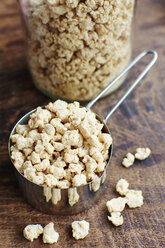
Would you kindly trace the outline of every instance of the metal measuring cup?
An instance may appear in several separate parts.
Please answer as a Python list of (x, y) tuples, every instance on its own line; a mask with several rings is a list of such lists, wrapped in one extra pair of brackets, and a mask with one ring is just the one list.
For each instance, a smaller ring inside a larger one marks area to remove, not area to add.
[[(46, 186), (38, 185), (32, 182), (26, 178), (14, 167), (15, 172), (19, 183), (20, 188), (27, 202), (37, 209), (48, 214), (66, 215), (70, 215), (78, 213), (86, 209), (97, 201), (102, 196), (108, 182), (109, 176), (110, 166), (109, 166), (112, 154), (112, 144), (109, 149), (109, 157), (106, 168), (104, 170), (102, 176), (98, 179), (90, 182), (85, 185), (77, 187), (66, 189), (51, 188)], [(104, 124), (102, 131), (110, 134), (110, 131), (106, 123), (108, 119), (118, 107), (126, 98), (137, 85), (140, 81), (147, 73), (156, 61), (158, 56), (156, 52), (152, 50), (148, 50), (140, 54), (131, 62), (129, 66), (125, 69), (100, 93), (91, 101), (87, 104), (86, 108), (91, 108), (100, 98), (102, 96), (125, 74), (140, 60), (146, 55), (151, 54), (153, 55), (153, 58), (142, 73), (139, 76), (132, 85), (103, 119), (97, 115), (96, 116), (99, 121)], [(18, 124), (27, 124), (29, 117), (37, 109), (34, 109), (25, 115), (17, 122), (12, 131), (10, 135), (9, 140), (8, 146), (10, 158), (14, 166), (13, 160), (11, 158), (11, 135), (15, 134), (16, 128)], [(108, 176), (106, 179), (106, 174)]]

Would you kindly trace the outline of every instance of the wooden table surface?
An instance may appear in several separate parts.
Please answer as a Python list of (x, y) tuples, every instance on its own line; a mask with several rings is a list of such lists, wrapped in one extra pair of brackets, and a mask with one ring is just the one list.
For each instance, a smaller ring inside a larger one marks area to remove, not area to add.
[[(159, 58), (156, 64), (140, 85), (122, 105), (108, 122), (110, 128), (114, 139), (114, 151), (111, 166), (111, 172), (109, 176), (110, 182), (108, 187), (103, 197), (94, 205), (88, 210), (80, 214), (73, 216), (63, 217), (46, 215), (34, 209), (26, 203), (21, 194), (9, 160), (7, 146), (9, 134), (15, 122), (28, 111), (39, 105), (44, 105), (50, 100), (35, 88), (29, 75), (25, 59), (25, 51), (18, 7), (15, 0), (0, 1), (0, 123), (0, 141), (1, 145), (0, 154), (0, 247), (4, 248), (19, 247), (23, 248), (32, 247), (62, 247), (66, 248), (93, 247), (104, 248), (108, 247), (115, 248), (140, 248), (144, 247), (149, 248), (154, 248), (165, 247), (165, 150), (165, 0), (138, 0), (134, 29), (133, 56), (146, 49), (154, 49), (159, 53)], [(128, 180), (130, 184), (130, 188), (142, 190), (144, 197), (144, 205), (140, 208), (132, 209), (126, 208), (123, 213), (124, 219), (124, 224), (119, 227), (113, 226), (107, 219), (107, 211), (105, 205), (106, 201), (118, 196), (115, 190), (115, 184), (120, 178), (124, 178)], [(31, 243), (23, 238), (22, 231), (25, 225), (32, 223), (41, 223), (43, 226), (51, 221), (54, 221), (56, 229), (60, 234), (60, 238), (57, 244), (51, 245), (44, 245), (41, 238)], [(142, 162), (136, 162), (133, 167), (127, 169), (121, 166), (121, 162), (127, 151), (134, 152), (139, 145), (143, 147), (147, 146), (152, 149), (152, 154), (150, 158)], [(90, 222), (90, 231), (88, 236), (83, 240), (77, 241), (72, 238), (70, 225), (72, 221), (77, 220), (84, 219)], [(128, 80), (122, 88), (114, 94), (100, 101), (93, 109), (103, 116), (115, 102), (115, 99), (121, 95), (132, 81)], [(133, 80), (136, 74), (144, 68), (146, 60), (130, 73), (129, 78)]]

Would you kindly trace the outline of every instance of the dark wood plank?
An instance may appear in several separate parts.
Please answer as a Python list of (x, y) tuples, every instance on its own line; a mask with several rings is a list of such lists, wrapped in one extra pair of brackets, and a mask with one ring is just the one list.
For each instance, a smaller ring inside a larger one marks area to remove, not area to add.
[[(121, 106), (108, 122), (114, 138), (114, 151), (111, 166), (110, 183), (104, 195), (97, 204), (88, 210), (78, 215), (65, 217), (53, 216), (43, 214), (29, 206), (24, 200), (19, 190), (15, 177), (11, 168), (11, 164), (8, 156), (7, 143), (9, 134), (15, 122), (26, 112), (37, 106), (46, 104), (49, 100), (46, 96), (42, 95), (33, 85), (26, 65), (23, 35), (18, 8), (16, 1), (10, 0), (0, 1), (0, 141), (1, 145), (0, 156), (0, 247), (22, 247), (26, 248), (31, 247), (45, 247), (41, 239), (37, 240), (31, 244), (23, 238), (22, 231), (25, 225), (31, 223), (40, 223), (44, 225), (51, 221), (54, 222), (57, 230), (60, 234), (59, 242), (55, 245), (51, 245), (48, 247), (65, 247), (70, 248), (87, 247), (140, 248), (144, 247), (148, 248), (165, 247), (165, 168), (164, 164), (165, 158), (165, 72), (164, 66), (165, 64), (165, 5), (164, 0), (160, 0), (156, 1), (152, 0), (138, 1), (134, 29), (133, 56), (146, 49), (154, 49), (158, 51), (159, 55), (159, 60), (151, 71), (141, 84), (125, 102)], [(107, 218), (107, 211), (105, 206), (105, 202), (113, 197), (117, 196), (115, 189), (115, 184), (121, 178), (126, 178), (130, 183), (131, 188), (143, 190), (144, 204), (140, 209), (130, 209), (126, 208), (123, 213), (124, 217), (124, 224), (117, 228), (111, 225)], [(147, 160), (143, 162), (136, 162), (132, 168), (126, 169), (121, 166), (121, 160), (128, 150), (133, 152), (138, 146), (149, 146), (153, 152), (151, 157)], [(141, 63), (129, 76), (130, 80), (119, 90), (114, 94), (102, 100), (93, 108), (99, 114), (106, 113), (128, 86), (138, 72), (143, 69), (145, 63)], [(89, 235), (83, 240), (77, 241), (72, 238), (70, 225), (72, 221), (77, 219), (85, 219), (89, 221), (91, 226)]]

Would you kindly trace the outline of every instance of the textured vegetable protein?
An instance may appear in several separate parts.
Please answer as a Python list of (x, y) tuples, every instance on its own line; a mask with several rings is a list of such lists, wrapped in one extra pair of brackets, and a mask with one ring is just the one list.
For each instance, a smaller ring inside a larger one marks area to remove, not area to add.
[(142, 191), (138, 190), (131, 190), (127, 187), (129, 187), (129, 183), (124, 179), (121, 179), (117, 182), (116, 187), (116, 191), (121, 195), (126, 197), (122, 197), (114, 198), (109, 201), (107, 201), (106, 205), (111, 216), (108, 216), (108, 220), (110, 221), (116, 226), (122, 225), (124, 221), (123, 217), (121, 214), (121, 213), (124, 209), (126, 204), (130, 207), (128, 208), (134, 208), (141, 207), (143, 204), (143, 200)]
[(24, 237), (30, 241), (33, 242), (33, 240), (38, 238), (40, 234), (41, 235), (43, 232), (43, 227), (39, 224), (30, 224), (32, 225), (28, 225), (24, 228), (23, 233)]
[(147, 148), (138, 148), (137, 147), (136, 152), (135, 154), (129, 153), (131, 152), (127, 153), (127, 154), (125, 158), (123, 159), (122, 164), (124, 167), (128, 168), (134, 164), (135, 159), (140, 160), (144, 160), (148, 158), (150, 156), (151, 152), (150, 148), (146, 147)]
[(133, 165), (135, 158), (135, 156), (133, 154), (129, 153), (127, 153), (126, 158), (123, 159), (122, 164), (123, 166), (127, 168)]
[(54, 223), (52, 222), (51, 222), (44, 227), (44, 228), (39, 224), (32, 224), (28, 225), (24, 228), (23, 233), (24, 237), (32, 242), (33, 242), (33, 240), (38, 238), (39, 236), (39, 235), (43, 234), (43, 243), (45, 243), (52, 244), (57, 242), (59, 238), (59, 233), (55, 231), (54, 227)]
[[(26, 0), (23, 12), (25, 18), (28, 31), (27, 43), (28, 51), (28, 60), (30, 68), (35, 84), (43, 91), (52, 96), (58, 96), (62, 98), (73, 100), (89, 100), (98, 94), (115, 77), (128, 65), (131, 53), (131, 32), (132, 20), (134, 12), (134, 4), (135, 0), (114, 0), (110, 1), (102, 0), (87, 0), (83, 1), (77, 0)], [(118, 87), (122, 83), (123, 77), (115, 87), (111, 91)]]
[(57, 242), (59, 238), (59, 233), (55, 231), (54, 227), (54, 223), (52, 222), (51, 222), (45, 226), (43, 230), (43, 241), (44, 243), (53, 244)]
[[(76, 102), (69, 104), (64, 101), (58, 100), (56, 102), (50, 103), (44, 108), (38, 107), (30, 116), (28, 124), (24, 125), (18, 125), (16, 128), (16, 133), (11, 136), (12, 145), (11, 148), (11, 157), (17, 170), (25, 176), (29, 180), (37, 184), (49, 187), (57, 188), (61, 189), (65, 188), (78, 187), (86, 184), (91, 181), (97, 181), (92, 184), (92, 188), (95, 192), (99, 189), (100, 183), (100, 179), (106, 167), (109, 156), (109, 148), (112, 143), (112, 139), (109, 133), (102, 133), (103, 124), (97, 119), (95, 114), (90, 110), (84, 107), (80, 107), (78, 102)], [(69, 192), (69, 204), (74, 205), (78, 201), (79, 197), (75, 190)], [(53, 203), (57, 203), (61, 197), (58, 193), (58, 198), (51, 197), (49, 190), (44, 187), (44, 194), (48, 202), (51, 198)]]
[(72, 224), (72, 231), (73, 237), (77, 240), (85, 238), (88, 234), (89, 230), (89, 223), (87, 221), (83, 220), (81, 221), (74, 221)]

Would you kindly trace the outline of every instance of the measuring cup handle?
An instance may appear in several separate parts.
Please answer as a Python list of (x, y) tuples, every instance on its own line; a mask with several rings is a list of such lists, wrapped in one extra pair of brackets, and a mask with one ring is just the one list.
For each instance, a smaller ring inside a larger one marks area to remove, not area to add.
[(87, 104), (86, 108), (91, 108), (94, 104), (96, 102), (118, 81), (121, 77), (125, 74), (139, 61), (146, 55), (151, 54), (153, 55), (153, 58), (150, 63), (146, 66), (145, 70), (141, 73), (132, 85), (126, 92), (119, 100), (106, 116), (105, 116), (103, 120), (105, 123), (108, 119), (119, 106), (126, 98), (132, 91), (137, 85), (140, 81), (147, 73), (157, 60), (158, 56), (157, 52), (153, 50), (147, 50), (138, 55), (129, 65), (129, 66), (124, 69), (117, 77), (106, 86), (94, 99)]

